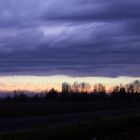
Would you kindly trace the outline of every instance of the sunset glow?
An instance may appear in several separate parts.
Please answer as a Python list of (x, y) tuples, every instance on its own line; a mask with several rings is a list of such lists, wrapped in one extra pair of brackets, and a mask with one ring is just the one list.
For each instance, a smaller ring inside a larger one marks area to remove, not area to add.
[(101, 83), (105, 85), (108, 91), (113, 87), (111, 86), (119, 85), (120, 83), (125, 84), (132, 82), (135, 80), (140, 80), (140, 77), (118, 77), (114, 78), (104, 77), (73, 77), (58, 75), (56, 76), (1, 76), (0, 79), (0, 90), (3, 91), (23, 90), (35, 91), (39, 91), (50, 90), (51, 88), (55, 88), (56, 90), (61, 91), (61, 86), (63, 82), (67, 82), (71, 84), (75, 82), (75, 81), (80, 82), (84, 82), (88, 83), (92, 86), (97, 83)]

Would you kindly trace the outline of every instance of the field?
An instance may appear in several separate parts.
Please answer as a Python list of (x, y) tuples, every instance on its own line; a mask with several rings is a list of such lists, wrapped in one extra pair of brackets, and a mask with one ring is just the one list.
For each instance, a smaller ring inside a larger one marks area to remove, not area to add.
[(31, 132), (21, 132), (15, 133), (1, 134), (0, 136), (0, 140), (46, 140), (46, 139), (49, 140), (139, 140), (140, 138), (140, 116), (138, 115), (134, 115), (132, 116), (117, 118), (109, 119), (92, 121), (88, 121), (83, 123), (71, 125), (59, 126), (51, 128), (47, 128), (33, 129), (29, 131)]
[(5, 101), (1, 101), (0, 104), (0, 118), (17, 117), (36, 116), (40, 116), (52, 114), (75, 113), (73, 112), (86, 112), (103, 110), (118, 109), (140, 108), (140, 99), (116, 99), (104, 98), (102, 99), (94, 99), (88, 100), (90, 99), (84, 100), (74, 100), (56, 99), (52, 99), (40, 101), (16, 101), (18, 102), (12, 101), (9, 102)]
[(140, 109), (140, 98), (118, 98), (105, 97), (101, 98), (73, 98), (75, 99), (67, 98), (40, 99), (34, 100), (0, 100), (0, 140), (47, 140), (81, 140), (140, 140), (140, 115), (139, 117)]

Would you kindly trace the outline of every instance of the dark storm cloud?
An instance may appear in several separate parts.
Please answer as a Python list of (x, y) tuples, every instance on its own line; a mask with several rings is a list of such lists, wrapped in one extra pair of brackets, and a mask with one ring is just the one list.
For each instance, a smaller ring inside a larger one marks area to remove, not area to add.
[(76, 75), (89, 76), (87, 75), (110, 76), (140, 76), (140, 59), (139, 55), (140, 51), (140, 2), (137, 0), (110, 0), (106, 1), (102, 0), (66, 0), (68, 1), (60, 0), (25, 0), (21, 1), (15, 0), (4, 0), (0, 2), (0, 75), (7, 74), (25, 74), (48, 75), (59, 74)]
[[(139, 7), (140, 3), (138, 0), (115, 0), (111, 0), (105, 1), (101, 0), (97, 1), (93, 0), (80, 0), (76, 2), (72, 1), (65, 2), (62, 0), (60, 0), (60, 2), (58, 5), (57, 3), (53, 1), (52, 4), (53, 6), (54, 4), (54, 9), (51, 8), (51, 7), (47, 9), (43, 17), (44, 20), (50, 19), (54, 19), (54, 20), (58, 19), (71, 20), (86, 20), (103, 21), (103, 22), (107, 20), (113, 21), (114, 20), (127, 20), (136, 18), (139, 19), (140, 13)], [(68, 6), (65, 5), (69, 4), (68, 5)], [(70, 5), (72, 6), (69, 6)], [(59, 12), (56, 12), (57, 11)]]

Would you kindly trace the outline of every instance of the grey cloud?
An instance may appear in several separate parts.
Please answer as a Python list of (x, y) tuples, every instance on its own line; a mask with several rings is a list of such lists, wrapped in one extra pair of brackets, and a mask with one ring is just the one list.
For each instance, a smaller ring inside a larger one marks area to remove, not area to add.
[[(45, 20), (84, 20), (103, 21), (123, 20), (127, 20), (136, 18), (139, 19), (140, 13), (140, 2), (137, 0), (131, 1), (123, 0), (112, 0), (106, 1), (106, 2), (102, 0), (97, 2), (98, 1), (91, 0), (93, 1), (84, 1), (84, 3), (83, 4), (83, 0), (79, 0), (78, 2), (71, 1), (67, 1), (65, 2), (60, 0), (60, 3), (56, 3), (54, 0), (52, 3), (54, 9), (48, 7), (43, 17), (41, 17)], [(70, 6), (65, 6), (68, 4)], [(59, 12), (56, 12), (57, 11)]]
[(17, 30), (15, 28), (14, 32), (12, 29), (11, 34), (7, 31), (6, 35), (2, 38), (1, 36), (0, 43), (0, 50), (3, 51), (8, 51), (21, 50), (28, 49), (26, 50), (31, 49), (37, 47), (40, 43), (41, 42), (43, 41), (43, 34), (42, 32), (35, 29)]
[(60, 0), (21, 0), (23, 1), (16, 0), (4, 1), (0, 1), (0, 68), (0, 74), (25, 74), (46, 75), (61, 74), (86, 76), (90, 75), (107, 76), (140, 76), (139, 69), (140, 71), (140, 65), (139, 63), (140, 59), (139, 55), (140, 51), (140, 32), (139, 28), (140, 18), (140, 2), (137, 0), (110, 0), (106, 1), (102, 0), (66, 0), (68, 1)]

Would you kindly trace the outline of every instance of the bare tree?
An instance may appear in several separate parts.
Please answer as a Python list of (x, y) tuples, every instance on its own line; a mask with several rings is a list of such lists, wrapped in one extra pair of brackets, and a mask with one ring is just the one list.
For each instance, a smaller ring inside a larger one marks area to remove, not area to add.
[(93, 91), (96, 93), (105, 93), (106, 92), (106, 88), (103, 84), (99, 83), (100, 84), (95, 84), (94, 87)]
[(84, 92), (83, 93), (85, 92), (88, 93), (89, 92), (91, 87), (89, 83), (82, 82), (79, 84), (80, 92)]
[(73, 83), (72, 87), (72, 91), (78, 93), (80, 90), (80, 86), (78, 82), (77, 81)]
[(62, 93), (67, 93), (71, 92), (71, 85), (69, 83), (65, 82), (63, 83), (62, 84)]

